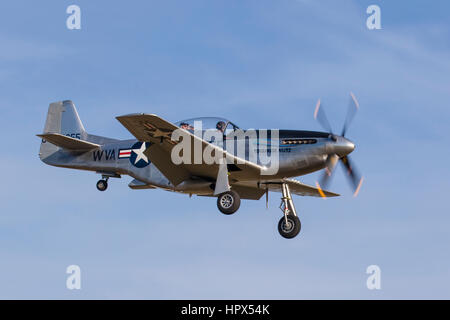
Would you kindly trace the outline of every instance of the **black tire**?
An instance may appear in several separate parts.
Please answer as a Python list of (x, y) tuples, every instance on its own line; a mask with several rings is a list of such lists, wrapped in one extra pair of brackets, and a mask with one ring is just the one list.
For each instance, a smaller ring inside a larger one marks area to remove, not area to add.
[(286, 225), (286, 218), (283, 216), (280, 220), (278, 224), (278, 230), (281, 236), (285, 238), (290, 239), (296, 237), (299, 233), (301, 229), (301, 224), (300, 220), (297, 216), (291, 215), (287, 215), (288, 225)]
[(217, 206), (218, 208), (223, 214), (230, 215), (234, 213), (239, 209), (240, 205), (240, 197), (238, 193), (232, 190), (230, 190), (219, 195), (217, 199)]
[(108, 185), (107, 181), (105, 180), (99, 180), (96, 185), (97, 189), (100, 191), (105, 191), (107, 189)]

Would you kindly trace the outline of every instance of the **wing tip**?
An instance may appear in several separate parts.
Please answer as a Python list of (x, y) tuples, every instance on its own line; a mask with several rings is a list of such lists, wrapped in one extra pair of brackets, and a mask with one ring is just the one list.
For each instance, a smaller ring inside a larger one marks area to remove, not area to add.
[(327, 197), (337, 197), (341, 196), (340, 194), (328, 191), (324, 191), (327, 193)]

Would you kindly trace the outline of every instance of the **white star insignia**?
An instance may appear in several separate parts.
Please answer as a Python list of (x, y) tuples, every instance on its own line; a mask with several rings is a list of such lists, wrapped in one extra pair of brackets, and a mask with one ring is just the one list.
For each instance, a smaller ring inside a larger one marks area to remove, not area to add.
[(136, 159), (134, 163), (135, 164), (142, 159), (143, 160), (147, 163), (149, 162), (147, 157), (144, 153), (144, 152), (146, 149), (146, 144), (144, 141), (139, 149), (133, 149), (133, 153), (134, 151), (137, 155)]

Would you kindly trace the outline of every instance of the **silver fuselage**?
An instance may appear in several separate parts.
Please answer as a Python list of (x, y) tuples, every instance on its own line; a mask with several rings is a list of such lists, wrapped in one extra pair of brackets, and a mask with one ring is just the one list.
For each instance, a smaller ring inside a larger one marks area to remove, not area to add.
[[(60, 167), (93, 171), (106, 174), (128, 175), (146, 184), (165, 189), (184, 193), (205, 195), (212, 194), (211, 181), (200, 177), (193, 177), (175, 186), (161, 173), (152, 162), (143, 167), (136, 167), (129, 158), (118, 157), (120, 152), (129, 149), (139, 141), (134, 139), (126, 140), (103, 140), (98, 137), (101, 148), (85, 152), (71, 152), (61, 148), (56, 152), (47, 157), (40, 159), (47, 164)], [(257, 180), (247, 181), (241, 181), (242, 184), (253, 185), (273, 179), (286, 178), (299, 176), (323, 169), (326, 163), (327, 156), (334, 153), (343, 156), (354, 150), (354, 143), (340, 136), (331, 137), (328, 133), (308, 131), (280, 130), (278, 144), (270, 146), (277, 149), (279, 157), (279, 164), (277, 173), (272, 175), (261, 175)], [(300, 144), (292, 143), (297, 139), (308, 139), (315, 141), (309, 144)]]

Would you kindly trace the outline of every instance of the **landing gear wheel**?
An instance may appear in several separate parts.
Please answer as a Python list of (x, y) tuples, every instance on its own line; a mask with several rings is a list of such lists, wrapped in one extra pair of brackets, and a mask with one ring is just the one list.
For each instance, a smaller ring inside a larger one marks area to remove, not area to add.
[(296, 216), (291, 215), (287, 215), (287, 218), (283, 216), (280, 220), (278, 224), (278, 230), (281, 236), (285, 238), (289, 239), (293, 238), (298, 235), (301, 229), (301, 224), (300, 219)]
[(223, 214), (230, 215), (234, 213), (239, 209), (240, 205), (240, 197), (238, 193), (232, 190), (230, 190), (219, 195), (217, 199), (217, 206), (218, 208)]
[(108, 185), (107, 181), (105, 180), (99, 180), (96, 185), (97, 189), (100, 191), (105, 191), (107, 189)]

